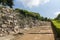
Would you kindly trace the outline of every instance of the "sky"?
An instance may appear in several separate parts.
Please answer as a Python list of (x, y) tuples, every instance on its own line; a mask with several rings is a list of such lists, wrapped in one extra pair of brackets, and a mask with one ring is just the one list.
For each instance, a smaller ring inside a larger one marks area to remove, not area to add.
[(17, 8), (24, 9), (25, 10), (29, 10), (30, 11), (39, 13), (41, 16), (51, 18), (55, 18), (59, 13), (60, 15), (60, 0), (14, 0), (14, 6), (12, 7)]

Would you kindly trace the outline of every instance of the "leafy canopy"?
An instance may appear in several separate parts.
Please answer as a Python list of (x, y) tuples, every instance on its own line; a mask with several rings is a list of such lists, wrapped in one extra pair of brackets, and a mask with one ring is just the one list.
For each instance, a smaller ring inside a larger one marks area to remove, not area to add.
[(8, 6), (12, 8), (13, 4), (13, 0), (0, 0), (0, 4), (6, 6)]

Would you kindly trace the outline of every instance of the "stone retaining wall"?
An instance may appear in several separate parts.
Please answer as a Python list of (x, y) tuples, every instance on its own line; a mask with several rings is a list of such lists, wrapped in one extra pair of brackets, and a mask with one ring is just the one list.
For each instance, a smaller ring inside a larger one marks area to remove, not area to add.
[(39, 27), (43, 25), (48, 25), (48, 27), (50, 22), (41, 21), (37, 20), (33, 20), (32, 18), (24, 18), (24, 16), (21, 16), (21, 14), (14, 11), (13, 9), (4, 7), (2, 8), (0, 8), (0, 36), (2, 36), (10, 34), (14, 34), (21, 33), (23, 29), (24, 30), (25, 30), (29, 28), (35, 27)]

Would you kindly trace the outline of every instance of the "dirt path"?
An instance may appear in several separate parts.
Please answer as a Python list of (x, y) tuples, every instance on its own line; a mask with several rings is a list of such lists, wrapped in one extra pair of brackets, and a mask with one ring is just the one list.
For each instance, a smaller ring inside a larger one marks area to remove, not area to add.
[[(54, 35), (51, 26), (41, 26), (41, 27), (36, 27), (29, 30), (21, 37), (17, 39), (17, 40), (56, 40), (54, 39)], [(16, 40), (16, 39), (15, 40)]]
[(25, 34), (25, 35), (18, 39), (16, 40), (54, 40), (54, 38), (53, 34)]

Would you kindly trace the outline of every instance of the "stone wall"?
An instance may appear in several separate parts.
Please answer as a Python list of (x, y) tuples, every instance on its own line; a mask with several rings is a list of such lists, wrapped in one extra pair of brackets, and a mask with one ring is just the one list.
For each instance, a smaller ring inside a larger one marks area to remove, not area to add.
[[(26, 18), (19, 13), (15, 12), (13, 9), (4, 7), (2, 8), (0, 8), (0, 36), (3, 36), (11, 34), (15, 34), (23, 32), (23, 30), (27, 30), (29, 28), (35, 27), (39, 27), (43, 25), (49, 25), (48, 24), (50, 22), (45, 22), (37, 20), (34, 20), (31, 18), (30, 17)], [(47, 24), (46, 24), (46, 23), (47, 23)]]

